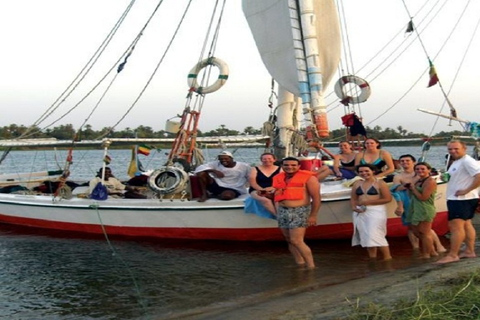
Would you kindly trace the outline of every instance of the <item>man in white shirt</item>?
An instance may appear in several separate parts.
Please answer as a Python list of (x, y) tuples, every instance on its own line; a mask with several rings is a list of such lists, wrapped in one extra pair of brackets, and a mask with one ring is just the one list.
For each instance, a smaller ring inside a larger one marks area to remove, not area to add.
[[(461, 258), (476, 258), (475, 247), (476, 232), (472, 222), (479, 199), (480, 175), (480, 164), (467, 154), (467, 147), (464, 142), (457, 140), (452, 140), (447, 145), (450, 156), (453, 161), (448, 170), (449, 181), (447, 187), (447, 202), (449, 226), (451, 235), (450, 240), (451, 245), (448, 255), (436, 262), (442, 264), (458, 261)], [(466, 245), (466, 249), (460, 254), (460, 247), (464, 241)]]
[(203, 202), (207, 200), (208, 196), (207, 191), (214, 197), (223, 200), (230, 200), (238, 197), (239, 195), (247, 193), (246, 186), (251, 169), (250, 165), (246, 163), (234, 161), (233, 156), (229, 151), (222, 151), (218, 156), (218, 161), (209, 162), (198, 167), (195, 171), (195, 175), (199, 177), (199, 183), (201, 191), (201, 195), (198, 201)]

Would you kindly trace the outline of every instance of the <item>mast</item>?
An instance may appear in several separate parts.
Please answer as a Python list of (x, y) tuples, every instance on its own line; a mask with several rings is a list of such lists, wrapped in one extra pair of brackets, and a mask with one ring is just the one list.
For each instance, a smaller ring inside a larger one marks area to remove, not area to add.
[(322, 69), (320, 64), (319, 49), (319, 44), (317, 34), (317, 17), (315, 13), (313, 0), (298, 0), (299, 9), (297, 9), (299, 14), (301, 25), (301, 35), (302, 45), (304, 52), (304, 57), (306, 68), (307, 80), (304, 84), (303, 79), (299, 79), (299, 83), (304, 107), (303, 112), (306, 120), (312, 124), (311, 129), (314, 140), (318, 140), (319, 138), (328, 137), (328, 122), (326, 112), (326, 105), (324, 99), (323, 92)]

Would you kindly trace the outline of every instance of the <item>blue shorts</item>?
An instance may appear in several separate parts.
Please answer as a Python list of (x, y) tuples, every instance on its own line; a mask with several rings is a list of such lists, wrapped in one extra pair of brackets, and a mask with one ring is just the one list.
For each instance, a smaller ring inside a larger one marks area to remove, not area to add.
[(479, 201), (478, 199), (470, 199), (468, 200), (447, 200), (448, 216), (448, 221), (455, 219), (469, 220), (473, 218)]
[[(340, 167), (339, 170), (341, 172), (343, 180), (344, 179), (352, 179), (357, 176), (356, 175), (355, 171), (350, 170), (345, 168)], [(335, 172), (333, 166), (329, 166), (329, 167), (334, 174), (335, 174)]]

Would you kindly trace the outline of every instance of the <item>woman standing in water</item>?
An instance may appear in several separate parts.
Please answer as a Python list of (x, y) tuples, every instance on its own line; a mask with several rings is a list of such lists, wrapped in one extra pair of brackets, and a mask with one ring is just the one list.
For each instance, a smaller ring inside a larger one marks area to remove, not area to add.
[(387, 215), (386, 204), (391, 201), (392, 197), (387, 184), (382, 180), (376, 178), (374, 174), (375, 168), (372, 164), (361, 164), (356, 167), (358, 175), (364, 180), (357, 181), (352, 187), (351, 198), (350, 202), (352, 207), (353, 213), (354, 233), (352, 239), (352, 246), (360, 245), (367, 248), (368, 256), (373, 259), (377, 257), (378, 250), (382, 253), (384, 261), (392, 259), (386, 238), (387, 226)]
[(434, 204), (437, 186), (437, 184), (431, 176), (431, 167), (428, 163), (420, 162), (414, 166), (415, 173), (418, 180), (414, 184), (408, 183), (403, 186), (408, 189), (410, 194), (410, 203), (405, 220), (410, 226), (416, 237), (420, 239), (421, 245), (422, 258), (429, 258), (432, 256), (439, 256), (434, 247), (431, 225), (436, 213), (436, 209)]
[(355, 160), (355, 165), (366, 164), (370, 164), (374, 166), (374, 173), (377, 178), (382, 178), (389, 175), (393, 173), (395, 169), (394, 163), (391, 154), (387, 151), (381, 149), (381, 143), (377, 139), (371, 138), (367, 138), (364, 143), (364, 150), (356, 155)]

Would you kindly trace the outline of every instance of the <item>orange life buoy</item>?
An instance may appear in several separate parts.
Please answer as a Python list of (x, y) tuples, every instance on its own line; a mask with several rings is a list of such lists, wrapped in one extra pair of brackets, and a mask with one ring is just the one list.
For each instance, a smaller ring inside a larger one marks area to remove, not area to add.
[[(359, 77), (352, 75), (348, 75), (340, 78), (336, 83), (334, 89), (336, 95), (340, 98), (342, 103), (346, 105), (349, 103), (361, 103), (366, 101), (369, 97), (371, 93), (370, 87), (367, 81)], [(344, 89), (344, 86), (350, 83), (357, 85), (360, 89), (360, 93), (356, 96), (352, 96), (347, 94)]]

